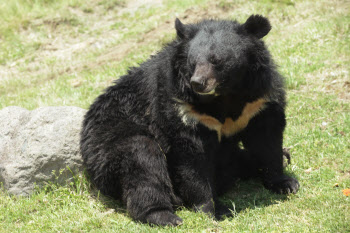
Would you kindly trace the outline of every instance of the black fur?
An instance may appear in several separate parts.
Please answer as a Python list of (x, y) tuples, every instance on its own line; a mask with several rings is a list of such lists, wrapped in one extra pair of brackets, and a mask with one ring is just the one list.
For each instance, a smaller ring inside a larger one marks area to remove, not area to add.
[[(282, 144), (285, 125), (285, 93), (283, 85), (283, 79), (278, 73), (269, 53), (260, 38), (267, 34), (271, 27), (268, 20), (261, 16), (251, 16), (244, 25), (234, 21), (205, 20), (196, 24), (185, 25), (176, 19), (177, 38), (166, 46), (157, 54), (136, 68), (131, 69), (95, 100), (86, 114), (81, 135), (81, 152), (92, 181), (101, 192), (114, 198), (123, 200), (131, 217), (142, 222), (164, 225), (178, 225), (183, 221), (174, 214), (174, 206), (184, 205), (214, 215), (217, 204), (217, 197), (229, 189), (237, 178), (261, 177), (266, 188), (281, 193), (297, 192), (299, 186), (298, 181), (283, 174), (283, 157)], [(213, 117), (223, 124), (228, 117), (234, 120), (239, 119), (245, 105), (261, 98), (266, 99), (265, 107), (253, 117), (245, 128), (230, 136), (218, 137), (218, 133), (193, 119), (185, 119), (189, 113), (181, 112), (181, 106), (192, 106), (196, 113)], [(239, 147), (240, 141), (244, 146), (244, 150)]]

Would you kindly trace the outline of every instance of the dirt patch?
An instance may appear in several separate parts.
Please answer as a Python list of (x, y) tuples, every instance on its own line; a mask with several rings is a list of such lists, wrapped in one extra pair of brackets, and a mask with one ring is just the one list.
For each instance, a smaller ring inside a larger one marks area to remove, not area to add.
[(130, 0), (132, 1), (128, 1), (126, 6), (123, 10), (122, 12), (133, 12), (137, 11), (140, 7), (148, 8), (157, 6), (161, 6), (162, 4), (162, 0)]
[(19, 37), (25, 38), (29, 41), (33, 41), (40, 44), (39, 48), (24, 57), (6, 65), (0, 67), (1, 79), (6, 79), (15, 78), (19, 76), (32, 78), (38, 76), (52, 76), (52, 73), (63, 74), (65, 71), (74, 70), (74, 66), (79, 65), (82, 61), (83, 57), (78, 55), (86, 52), (93, 51), (98, 49), (102, 49), (119, 38), (119, 31), (110, 29), (114, 22), (115, 14), (112, 12), (103, 13), (105, 11), (102, 6), (96, 5), (94, 13), (90, 14), (84, 13), (83, 10), (70, 7), (67, 9), (72, 17), (60, 16), (51, 18), (37, 19), (33, 20), (28, 27), (19, 33)]
[(328, 68), (321, 70), (308, 74), (305, 78), (306, 78), (307, 84), (301, 88), (306, 92), (310, 90), (310, 85), (314, 87), (317, 83), (318, 90), (316, 91), (321, 91), (326, 94), (331, 94), (337, 96), (339, 100), (346, 102), (350, 101), (350, 79), (348, 70), (341, 69), (334, 67), (336, 68)]

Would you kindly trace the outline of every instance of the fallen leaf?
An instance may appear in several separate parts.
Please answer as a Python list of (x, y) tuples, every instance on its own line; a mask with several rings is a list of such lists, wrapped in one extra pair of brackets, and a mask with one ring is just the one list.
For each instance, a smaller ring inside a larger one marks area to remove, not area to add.
[(81, 86), (82, 82), (82, 81), (78, 79), (74, 79), (70, 81), (71, 86), (75, 88)]
[(346, 189), (342, 190), (343, 194), (346, 196), (350, 196), (350, 189)]
[(306, 173), (310, 173), (312, 170), (312, 168), (309, 168), (303, 171)]
[(341, 131), (338, 133), (341, 134), (343, 136), (345, 136), (345, 132)]

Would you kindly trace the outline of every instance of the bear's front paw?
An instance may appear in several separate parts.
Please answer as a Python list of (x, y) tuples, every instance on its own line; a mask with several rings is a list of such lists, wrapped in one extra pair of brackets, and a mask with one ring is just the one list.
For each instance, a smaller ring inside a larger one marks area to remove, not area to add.
[(169, 226), (174, 226), (181, 225), (183, 222), (183, 220), (174, 214), (169, 211), (165, 210), (167, 211), (162, 210), (164, 211), (155, 211), (150, 213), (146, 218), (146, 222), (150, 224), (156, 225)]
[(212, 199), (204, 203), (198, 204), (195, 205), (194, 208), (195, 211), (200, 211), (205, 213), (213, 217), (215, 213), (214, 201)]
[(225, 205), (221, 203), (217, 202), (215, 204), (215, 218), (218, 220), (222, 219), (224, 217), (232, 217), (233, 215), (233, 213), (231, 209)]
[(276, 177), (275, 177), (264, 182), (265, 187), (270, 190), (279, 194), (286, 194), (293, 193), (295, 194), (298, 190), (300, 186), (298, 181), (294, 178), (284, 175)]

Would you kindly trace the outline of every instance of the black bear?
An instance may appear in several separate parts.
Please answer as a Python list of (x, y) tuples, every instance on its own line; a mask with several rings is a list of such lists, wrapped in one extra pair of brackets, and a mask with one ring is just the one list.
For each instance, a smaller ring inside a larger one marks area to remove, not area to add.
[(123, 201), (131, 218), (146, 223), (161, 225), (179, 225), (183, 220), (174, 214), (175, 206), (187, 206), (214, 216), (224, 209), (216, 199), (231, 187), (237, 178), (260, 177), (266, 188), (279, 193), (296, 193), (299, 187), (298, 180), (283, 174), (283, 132), (286, 124), (285, 115), (285, 95), (283, 78), (279, 73), (262, 39), (272, 29), (267, 18), (259, 15), (251, 15), (244, 24), (228, 20), (204, 20), (195, 24), (182, 24), (178, 18), (175, 22), (177, 37), (158, 53), (136, 68), (132, 68), (96, 99), (85, 116), (81, 137), (81, 151), (85, 165), (93, 183), (104, 194)]

